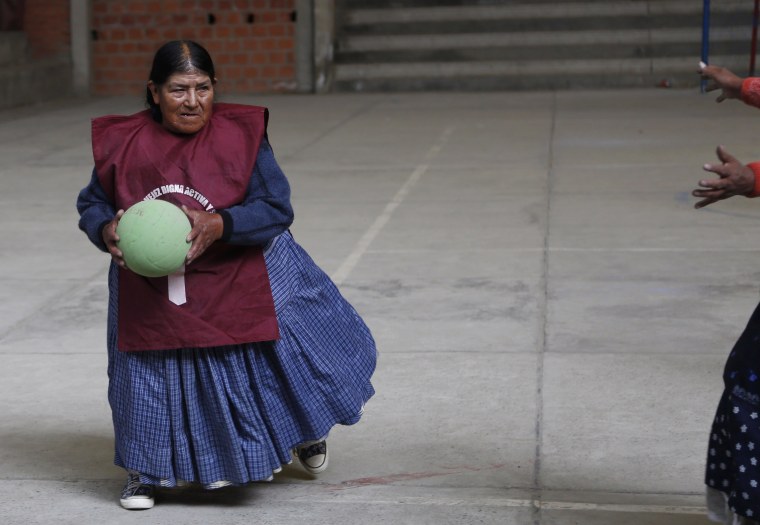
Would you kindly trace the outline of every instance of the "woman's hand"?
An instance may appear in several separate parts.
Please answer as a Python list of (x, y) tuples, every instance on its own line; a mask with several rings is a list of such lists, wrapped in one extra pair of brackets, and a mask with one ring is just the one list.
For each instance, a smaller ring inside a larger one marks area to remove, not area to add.
[(741, 90), (743, 79), (727, 69), (716, 66), (706, 65), (700, 68), (699, 72), (702, 78), (708, 80), (706, 91), (709, 92), (721, 89), (721, 94), (717, 97), (716, 102), (721, 102), (727, 99), (739, 99), (741, 94)]
[(715, 179), (700, 180), (698, 184), (702, 189), (693, 190), (692, 195), (702, 199), (694, 205), (698, 209), (718, 201), (737, 195), (743, 195), (747, 196), (753, 193), (755, 185), (755, 176), (753, 170), (744, 165), (726, 151), (721, 145), (717, 149), (717, 155), (722, 164), (704, 164), (703, 170), (717, 174), (721, 178)]
[(106, 247), (111, 256), (113, 261), (120, 267), (125, 268), (126, 266), (122, 253), (117, 244), (119, 237), (116, 232), (116, 229), (121, 218), (125, 212), (121, 208), (117, 213), (112, 221), (105, 225), (101, 234)]
[(186, 257), (186, 264), (189, 264), (200, 256), (212, 243), (221, 238), (223, 231), (223, 221), (220, 215), (198, 210), (190, 210), (184, 204), (181, 208), (190, 220), (192, 227), (187, 239), (192, 245)]

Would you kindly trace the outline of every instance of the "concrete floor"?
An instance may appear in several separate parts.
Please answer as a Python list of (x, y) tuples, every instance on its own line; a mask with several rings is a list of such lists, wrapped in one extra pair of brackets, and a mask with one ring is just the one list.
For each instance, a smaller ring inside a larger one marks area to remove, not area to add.
[(723, 360), (758, 300), (760, 203), (739, 197), (696, 212), (689, 193), (719, 142), (746, 162), (760, 159), (760, 113), (736, 102), (719, 105), (694, 91), (650, 90), (610, 92), (426, 94), (228, 97), (228, 101), (257, 103), (271, 108), (270, 139), (293, 188), (296, 237), (335, 279), (372, 328), (381, 352), (374, 397), (361, 424), (333, 431), (331, 469), (314, 481), (293, 465), (270, 483), (209, 493), (192, 490), (159, 492), (155, 509), (139, 513), (122, 510), (117, 501), (124, 473), (112, 465), (112, 432), (106, 396), (105, 320), (107, 259), (76, 228), (75, 196), (90, 176), (89, 118), (103, 114), (137, 112), (141, 101), (127, 98), (74, 101), (0, 113), (0, 491), (0, 520), (4, 525), (53, 523), (102, 524), (318, 524), (679, 525), (704, 524), (702, 470), (710, 421), (720, 394)]

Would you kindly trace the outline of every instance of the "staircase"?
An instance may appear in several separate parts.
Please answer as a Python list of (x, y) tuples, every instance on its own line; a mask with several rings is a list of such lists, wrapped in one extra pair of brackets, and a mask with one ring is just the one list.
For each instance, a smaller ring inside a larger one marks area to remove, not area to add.
[(4, 109), (41, 102), (54, 98), (64, 97), (71, 94), (72, 75), (70, 62), (69, 58), (63, 59), (31, 60), (26, 37), (22, 31), (0, 31), (0, 109)]
[[(337, 39), (333, 89), (337, 91), (500, 90), (642, 87), (656, 86), (690, 87), (699, 85), (697, 70), (701, 52), (702, 26), (702, 2), (698, 0), (514, 0), (445, 0), (436, 2), (423, 0), (337, 0)], [(710, 63), (724, 66), (743, 76), (748, 72), (754, 2), (750, 0), (719, 0), (711, 2)]]

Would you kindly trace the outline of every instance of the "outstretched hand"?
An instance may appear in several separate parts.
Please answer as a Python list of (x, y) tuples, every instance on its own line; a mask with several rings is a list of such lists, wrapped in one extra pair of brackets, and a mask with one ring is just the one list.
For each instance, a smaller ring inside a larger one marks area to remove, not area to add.
[(192, 227), (191, 231), (188, 235), (187, 239), (192, 245), (186, 257), (186, 264), (189, 264), (205, 252), (208, 247), (214, 242), (222, 237), (223, 231), (223, 221), (220, 215), (203, 211), (189, 209), (183, 204), (182, 209), (190, 220)]
[(755, 176), (753, 170), (744, 165), (726, 151), (723, 146), (719, 146), (716, 151), (721, 164), (704, 164), (703, 170), (717, 174), (720, 178), (700, 180), (698, 184), (702, 189), (695, 189), (691, 195), (703, 199), (695, 204), (695, 208), (699, 209), (712, 203), (738, 195), (748, 196), (753, 193), (755, 185)]
[(716, 66), (700, 64), (699, 73), (703, 79), (707, 80), (706, 91), (709, 92), (721, 89), (720, 95), (715, 99), (719, 103), (727, 99), (739, 99), (741, 94), (741, 90), (743, 79), (727, 69)]

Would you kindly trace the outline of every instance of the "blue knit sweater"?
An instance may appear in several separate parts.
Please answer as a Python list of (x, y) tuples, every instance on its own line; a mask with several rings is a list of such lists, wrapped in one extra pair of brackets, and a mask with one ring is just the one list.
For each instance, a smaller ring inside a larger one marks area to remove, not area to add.
[[(271, 146), (265, 136), (261, 143), (245, 199), (240, 204), (218, 211), (224, 222), (222, 241), (233, 244), (252, 245), (262, 245), (288, 229), (292, 223), (294, 216), (290, 200), (290, 185), (275, 159)], [(90, 182), (79, 194), (77, 201), (77, 209), (80, 215), (79, 227), (100, 250), (107, 251), (102, 238), (102, 230), (114, 217), (117, 211), (106, 195), (94, 169)]]

